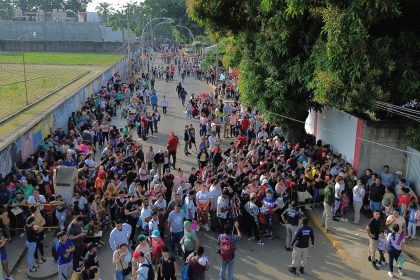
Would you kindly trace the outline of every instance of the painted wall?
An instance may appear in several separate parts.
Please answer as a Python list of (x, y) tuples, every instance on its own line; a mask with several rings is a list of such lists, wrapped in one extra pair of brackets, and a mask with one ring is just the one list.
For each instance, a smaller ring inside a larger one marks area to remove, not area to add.
[[(86, 52), (107, 53), (111, 53), (117, 50), (122, 46), (122, 42), (100, 42), (78, 41), (26, 41), (25, 44), (25, 51), (30, 52)], [(21, 51), (21, 42), (16, 40), (0, 40), (0, 51)]]
[(407, 170), (406, 177), (407, 177), (410, 184), (410, 186), (415, 186), (416, 193), (420, 198), (420, 151), (417, 150), (411, 147), (407, 147), (407, 151), (411, 153), (409, 155), (408, 153), (407, 162)]
[(357, 131), (358, 120), (359, 119), (347, 113), (339, 111), (335, 109), (326, 107), (320, 112), (311, 111), (306, 121), (305, 128), (308, 133), (315, 135), (317, 140), (321, 139), (326, 144), (330, 144), (331, 148), (337, 153), (341, 153), (344, 159), (353, 164), (355, 156), (355, 146), (356, 142), (355, 139)]
[(128, 62), (126, 56), (94, 79), (49, 110), (39, 122), (19, 136), (5, 148), (0, 152), (0, 176), (2, 179), (34, 153), (47, 135), (50, 134), (50, 130), (54, 130), (60, 127), (67, 131), (67, 122), (72, 112), (79, 110), (88, 97), (92, 95), (99, 90), (102, 85), (112, 77), (114, 73), (118, 73), (122, 76), (127, 76), (128, 68)]
[[(402, 150), (406, 150), (407, 146), (405, 142), (405, 131), (398, 125), (393, 124), (389, 122), (382, 122), (364, 121), (363, 128), (363, 139), (360, 154), (360, 162), (359, 169), (362, 170), (369, 168), (373, 170), (373, 172), (378, 172), (383, 169), (383, 165), (389, 165), (391, 172), (400, 171), (405, 172), (406, 168), (407, 153), (389, 148), (390, 147), (394, 147)], [(382, 145), (375, 144), (373, 143), (379, 143)]]

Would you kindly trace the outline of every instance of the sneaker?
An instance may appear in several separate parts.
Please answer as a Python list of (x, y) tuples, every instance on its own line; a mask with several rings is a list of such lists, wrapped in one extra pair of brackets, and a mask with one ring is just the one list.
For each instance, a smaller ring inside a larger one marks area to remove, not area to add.
[(300, 267), (299, 270), (300, 274), (304, 274), (304, 267)]
[(256, 238), (252, 236), (248, 238), (248, 241), (251, 241), (255, 239)]
[(333, 217), (332, 220), (335, 221), (340, 221), (335, 217)]
[(13, 276), (11, 275), (5, 278), (8, 280), (14, 280)]
[[(374, 261), (373, 260), (372, 265), (375, 270), (379, 270), (379, 269), (376, 262)], [(379, 267), (380, 267), (380, 266), (379, 265)]]
[(285, 246), (286, 251), (291, 251), (291, 248), (289, 248)]
[(295, 276), (296, 274), (296, 267), (289, 267), (288, 269), (290, 273), (294, 274)]
[(272, 240), (273, 239), (273, 235), (271, 234), (269, 235), (268, 235), (267, 239)]
[(339, 219), (344, 222), (347, 220), (344, 218)]
[(384, 266), (386, 265), (386, 262), (385, 261), (381, 261), (381, 265)]
[(376, 267), (378, 268), (382, 267), (381, 266), (380, 262), (375, 262)]
[(371, 256), (368, 256), (368, 261), (371, 262), (372, 260), (371, 261)]
[(259, 240), (258, 242), (257, 240), (257, 245), (263, 246), (265, 244), (261, 241), (263, 240)]
[(391, 278), (394, 278), (394, 274), (392, 272), (388, 272), (388, 276)]
[(404, 274), (401, 268), (398, 268), (398, 272), (400, 276), (403, 276)]
[(349, 222), (350, 221), (346, 218), (344, 218), (345, 222)]

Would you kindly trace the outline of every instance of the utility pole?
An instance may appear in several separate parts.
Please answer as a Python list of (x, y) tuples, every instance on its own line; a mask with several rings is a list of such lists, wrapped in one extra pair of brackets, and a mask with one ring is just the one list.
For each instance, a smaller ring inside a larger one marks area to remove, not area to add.
[(130, 6), (131, 5), (127, 4), (127, 44), (128, 62), (128, 66), (129, 76), (131, 73), (131, 50), (129, 34), (130, 28), (130, 15), (129, 10)]
[(24, 44), (24, 40), (23, 35), (20, 36), (21, 42), (22, 59), (23, 65), (24, 79), (25, 93), (26, 103), (27, 107), (29, 105), (28, 94), (27, 83), (26, 66), (25, 59)]

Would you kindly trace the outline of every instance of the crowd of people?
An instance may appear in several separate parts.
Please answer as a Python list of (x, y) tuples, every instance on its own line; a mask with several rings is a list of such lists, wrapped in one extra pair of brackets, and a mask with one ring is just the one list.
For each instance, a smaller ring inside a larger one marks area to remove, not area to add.
[[(66, 130), (58, 129), (45, 138), (38, 150), (0, 184), (0, 193), (2, 232), (0, 242), (1, 259), (7, 279), (13, 279), (7, 268), (6, 240), (12, 238), (11, 228), (24, 229), (28, 251), (27, 264), (30, 272), (35, 273), (45, 261), (43, 243), (46, 230), (50, 227), (58, 228), (57, 241), (54, 248), (60, 279), (69, 279), (74, 271), (85, 279), (101, 279), (97, 252), (103, 232), (110, 231), (108, 243), (113, 252), (112, 259), (117, 280), (132, 278), (141, 280), (160, 279), (204, 279), (210, 263), (196, 233), (200, 230), (216, 232), (221, 263), (219, 275), (220, 279), (234, 280), (237, 242), (246, 234), (248, 240), (262, 247), (279, 233), (274, 228), (280, 223), (284, 224), (286, 233), (285, 250), (292, 251), (291, 274), (304, 273), (309, 248), (314, 245), (314, 233), (304, 212), (324, 205), (322, 221), (327, 232), (334, 233), (332, 221), (348, 222), (350, 206), (354, 208), (353, 223), (360, 224), (360, 211), (372, 217), (367, 228), (369, 239), (369, 260), (376, 269), (385, 264), (385, 250), (388, 254), (389, 277), (393, 277), (393, 260), (397, 261), (398, 271), (402, 275), (403, 262), (400, 256), (406, 239), (415, 238), (417, 225), (420, 221), (417, 196), (398, 170), (393, 175), (387, 165), (377, 174), (368, 169), (360, 175), (326, 144), (309, 136), (298, 143), (288, 142), (281, 128), (263, 121), (256, 110), (244, 108), (239, 104), (235, 75), (229, 75), (216, 86), (213, 94), (188, 94), (180, 82), (176, 89), (180, 101), (186, 108), (186, 118), (192, 122), (184, 127), (184, 155), (196, 157), (196, 165), (187, 171), (177, 167), (176, 155), (182, 140), (171, 131), (166, 150), (154, 150), (151, 143), (143, 150), (150, 134), (158, 133), (158, 126), (169, 105), (164, 95), (160, 103), (155, 88), (155, 78), (163, 80), (164, 68), (171, 79), (172, 68), (179, 67), (178, 74), (192, 75), (199, 79), (208, 77), (216, 84), (215, 70), (200, 74), (195, 65), (179, 56), (166, 59), (169, 66), (153, 67), (150, 74), (133, 73), (129, 79), (122, 81), (117, 73), (93, 98), (88, 98), (81, 110), (70, 115)], [(56, 172), (61, 167), (76, 167), (78, 176), (73, 196), (69, 202), (53, 189)], [(128, 123), (122, 129), (110, 123), (119, 110)], [(193, 118), (199, 123), (197, 141)], [(133, 139), (133, 131), (142, 139), (142, 143)], [(380, 251), (380, 260), (375, 259), (375, 251)], [(222, 141), (231, 142), (224, 148)]]

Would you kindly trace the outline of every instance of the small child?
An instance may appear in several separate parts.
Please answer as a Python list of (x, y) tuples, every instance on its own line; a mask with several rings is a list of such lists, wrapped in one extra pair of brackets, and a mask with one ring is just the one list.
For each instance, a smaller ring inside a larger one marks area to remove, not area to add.
[(350, 202), (349, 197), (347, 193), (343, 192), (341, 200), (340, 208), (341, 212), (341, 220), (347, 222), (348, 222), (348, 219), (345, 217), (347, 213), (348, 207), (349, 209), (349, 204)]
[(417, 224), (420, 220), (419, 218), (420, 218), (418, 214), (416, 215), (417, 210), (418, 212), (418, 207), (415, 201), (412, 201), (409, 206), (408, 213), (409, 217), (408, 218), (408, 225), (407, 230), (408, 228), (408, 234), (407, 239), (415, 239), (416, 235), (416, 228)]
[(377, 249), (378, 249), (380, 255), (380, 259), (377, 263), (382, 265), (382, 266), (386, 265), (384, 254), (386, 243), (386, 233), (385, 231), (381, 231), (378, 237), (378, 245)]

